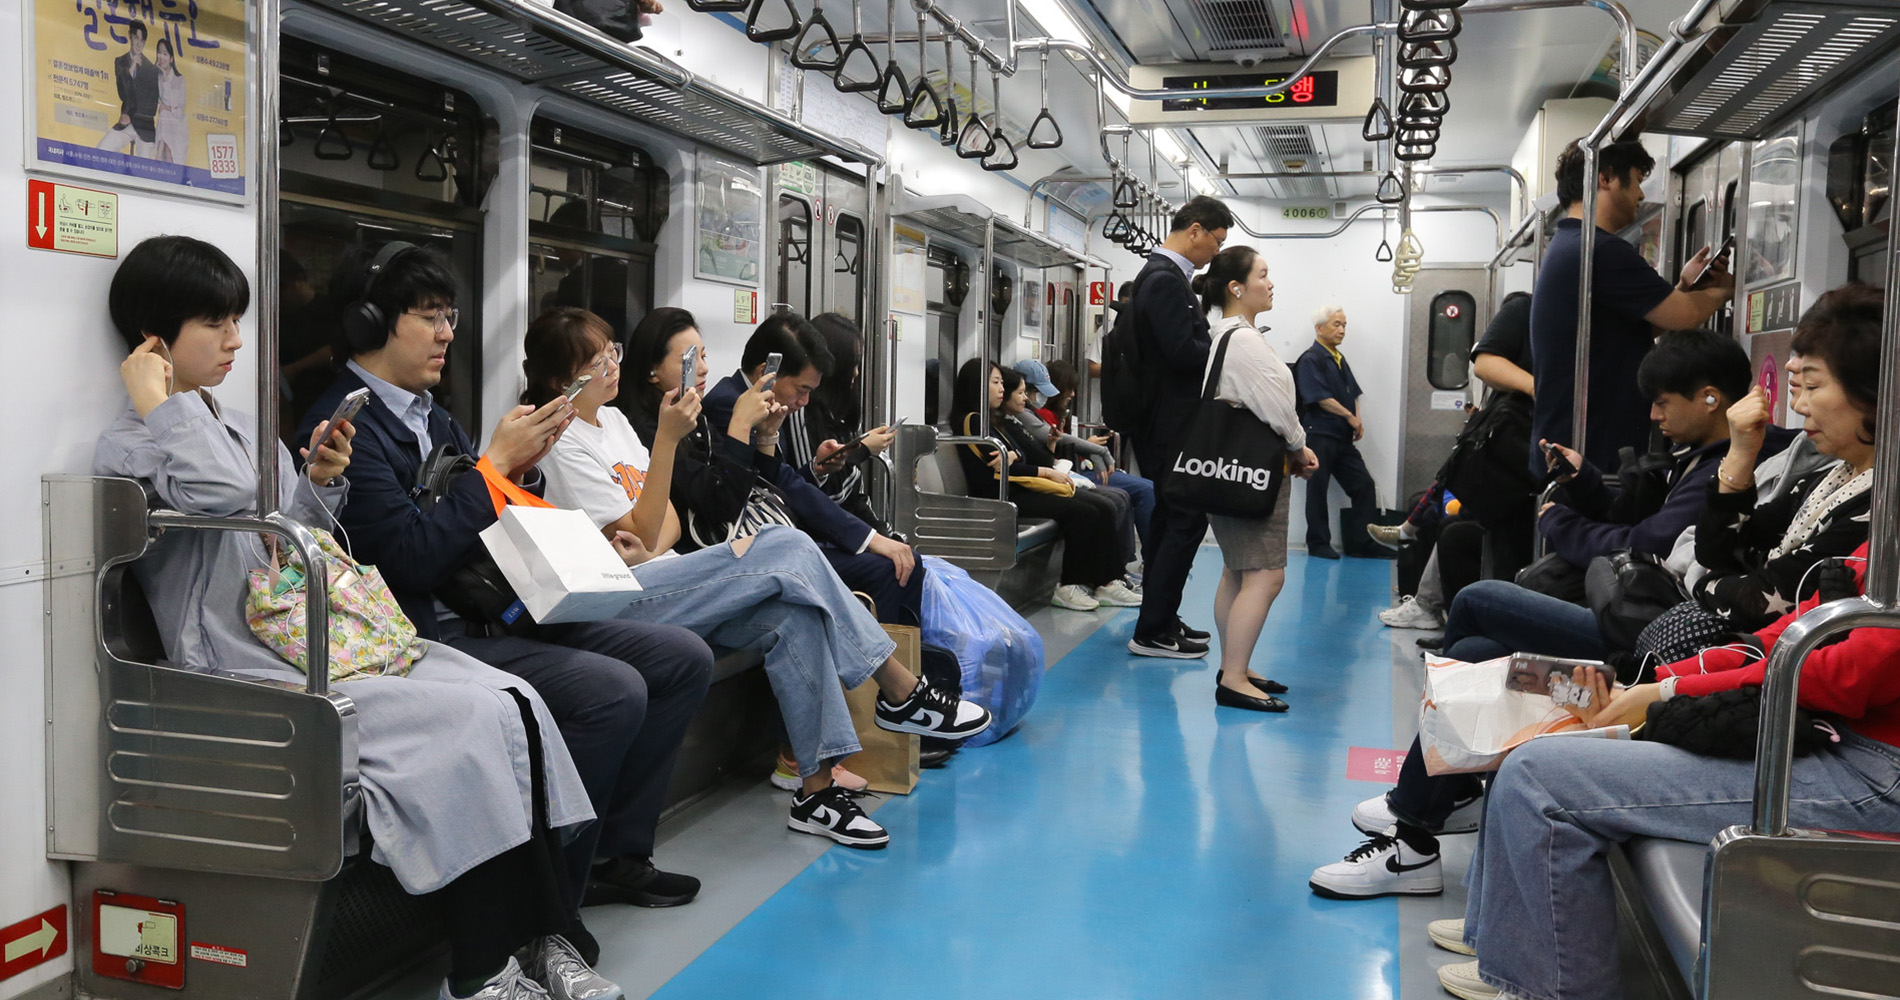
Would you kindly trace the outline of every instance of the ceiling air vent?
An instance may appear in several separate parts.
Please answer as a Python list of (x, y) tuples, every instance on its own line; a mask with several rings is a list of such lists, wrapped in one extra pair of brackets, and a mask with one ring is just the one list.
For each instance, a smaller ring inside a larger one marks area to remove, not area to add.
[(1188, 6), (1193, 10), (1206, 33), (1208, 51), (1212, 52), (1274, 48), (1283, 46), (1284, 42), (1275, 24), (1267, 0), (1188, 0)]
[[(1256, 126), (1253, 131), (1263, 150), (1263, 168), (1270, 172), (1284, 170), (1292, 172), (1321, 169), (1319, 151), (1315, 145), (1310, 128), (1302, 126)], [(1290, 178), (1276, 180), (1285, 198), (1330, 198), (1330, 189), (1324, 178)]]

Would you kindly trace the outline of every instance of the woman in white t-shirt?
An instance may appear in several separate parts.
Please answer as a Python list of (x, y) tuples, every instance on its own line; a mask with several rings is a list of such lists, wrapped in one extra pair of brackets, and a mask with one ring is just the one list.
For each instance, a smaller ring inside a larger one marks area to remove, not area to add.
[[(623, 616), (689, 628), (716, 647), (759, 649), (800, 769), (787, 826), (853, 847), (881, 849), (890, 838), (832, 778), (832, 764), (860, 750), (843, 692), (874, 678), (880, 688), (875, 720), (882, 729), (955, 739), (976, 735), (991, 724), (988, 711), (930, 686), (894, 659), (895, 644), (845, 586), (814, 543), (797, 529), (770, 524), (751, 536), (678, 556), (670, 551), (681, 533), (669, 496), (675, 448), (697, 425), (701, 402), (698, 389), (666, 393), (651, 455), (612, 401), (619, 392), (621, 349), (607, 323), (586, 310), (559, 307), (541, 315), (527, 330), (524, 401), (542, 406), (584, 375), (592, 378), (572, 399), (578, 416), (540, 464), (550, 503), (587, 512), (624, 557), (642, 588)], [(698, 379), (709, 370), (701, 352)]]

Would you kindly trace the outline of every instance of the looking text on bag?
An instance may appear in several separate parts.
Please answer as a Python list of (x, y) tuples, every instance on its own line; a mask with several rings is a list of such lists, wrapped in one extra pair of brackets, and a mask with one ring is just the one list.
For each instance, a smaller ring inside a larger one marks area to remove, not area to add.
[(1202, 478), (1208, 478), (1231, 482), (1243, 482), (1260, 492), (1267, 490), (1271, 481), (1270, 469), (1247, 466), (1221, 458), (1206, 460), (1188, 457), (1183, 454), (1178, 456), (1171, 472)]

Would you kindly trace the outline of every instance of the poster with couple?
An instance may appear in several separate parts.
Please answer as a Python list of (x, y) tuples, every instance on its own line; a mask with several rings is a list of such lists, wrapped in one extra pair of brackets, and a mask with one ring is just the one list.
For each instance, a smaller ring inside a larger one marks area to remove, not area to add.
[(29, 167), (97, 179), (108, 174), (118, 183), (234, 201), (247, 197), (248, 28), (246, 6), (241, 0), (33, 0), (32, 8), (32, 70), (28, 73), (27, 115), (32, 131)]

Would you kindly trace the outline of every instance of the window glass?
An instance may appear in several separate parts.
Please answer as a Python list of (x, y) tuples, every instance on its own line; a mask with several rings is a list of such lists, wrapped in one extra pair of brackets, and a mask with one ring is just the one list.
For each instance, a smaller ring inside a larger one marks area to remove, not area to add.
[(861, 323), (865, 286), (864, 247), (864, 224), (854, 215), (840, 213), (835, 228), (835, 250), (832, 263), (832, 283), (829, 309)]
[(773, 305), (786, 304), (795, 313), (810, 315), (811, 286), (810, 282), (812, 239), (812, 215), (810, 206), (801, 198), (782, 195), (779, 201), (779, 254), (778, 291)]
[(1430, 384), (1438, 390), (1456, 390), (1466, 388), (1469, 378), (1469, 355), (1475, 343), (1476, 323), (1476, 299), (1464, 291), (1448, 291), (1435, 296), (1431, 308), (1428, 342), (1427, 373)]

